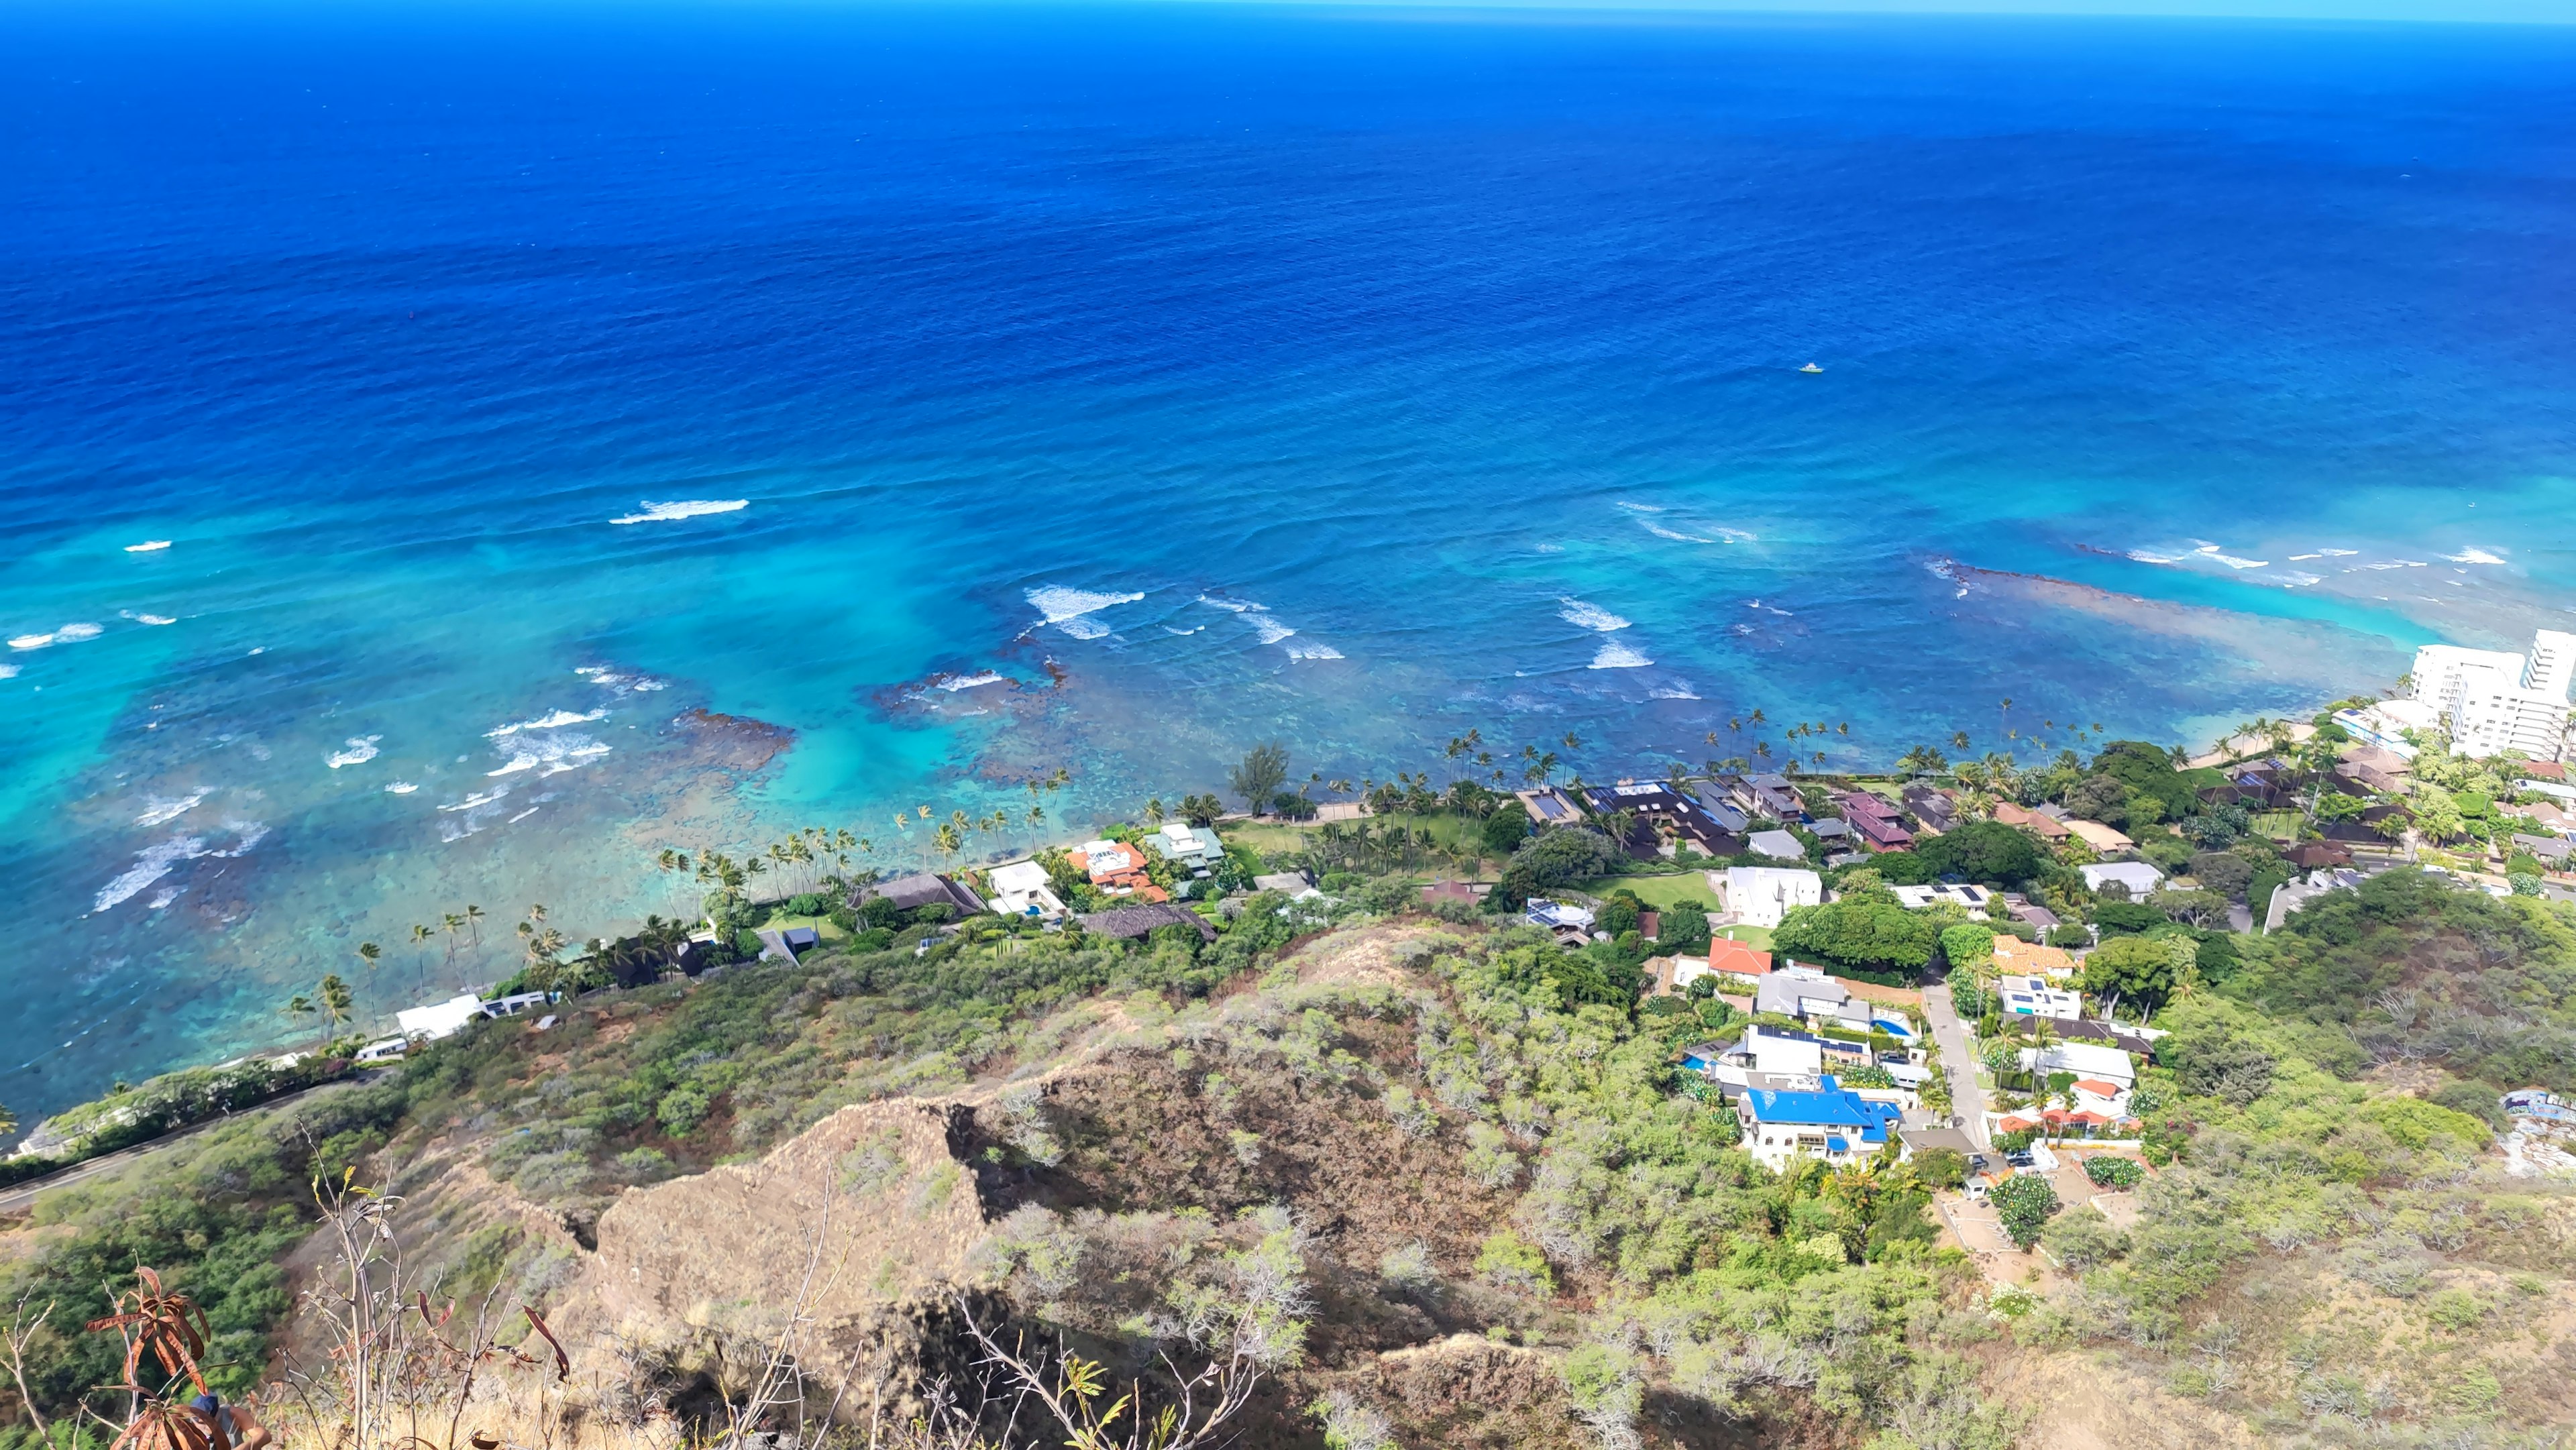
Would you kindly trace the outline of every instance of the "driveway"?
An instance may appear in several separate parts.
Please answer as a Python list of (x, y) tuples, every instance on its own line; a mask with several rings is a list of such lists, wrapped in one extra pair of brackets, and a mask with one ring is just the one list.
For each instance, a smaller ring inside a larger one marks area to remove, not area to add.
[(1981, 1151), (1991, 1148), (1985, 1129), (1986, 1094), (1978, 1082), (1978, 1071), (1968, 1031), (1953, 1009), (1949, 985), (1942, 983), (1925, 988), (1922, 1003), (1932, 1027), (1932, 1035), (1940, 1060), (1949, 1077), (1954, 1113), (1962, 1119), (1962, 1130)]

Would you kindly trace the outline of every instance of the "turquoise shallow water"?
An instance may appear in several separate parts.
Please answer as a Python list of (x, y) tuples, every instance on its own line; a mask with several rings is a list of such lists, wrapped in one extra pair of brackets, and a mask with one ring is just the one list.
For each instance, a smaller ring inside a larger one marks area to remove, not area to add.
[[(1569, 763), (1596, 778), (1741, 751), (1729, 717), (1849, 721), (1828, 763), (1872, 763), (1963, 729), (1984, 749), (2081, 723), (2168, 741), (2390, 679), (2421, 640), (2510, 641), (2567, 610), (2571, 45), (2551, 31), (1949, 20), (1765, 21), (1210, 9), (236, 15), (19, 9), (0, 25), (0, 637), (51, 641), (0, 653), (0, 851), (27, 920), (17, 980), (23, 1050), (0, 1062), (0, 1101), (39, 1112), (133, 1073), (285, 1038), (276, 1004), (375, 939), (389, 962), (360, 985), (370, 1011), (507, 970), (507, 925), (533, 900), (578, 934), (686, 904), (651, 853), (846, 825), (888, 866), (921, 859), (899, 809), (994, 811), (1061, 766), (1049, 822), (977, 837), (983, 855), (1220, 780), (1222, 762), (1272, 735), (1328, 778), (1429, 766), (1448, 735), (1584, 743)], [(474, 901), (492, 914), (484, 946), (409, 948), (405, 928)], [(793, 746), (693, 719), (698, 709), (786, 728)], [(625, 523), (658, 502), (743, 507)]]

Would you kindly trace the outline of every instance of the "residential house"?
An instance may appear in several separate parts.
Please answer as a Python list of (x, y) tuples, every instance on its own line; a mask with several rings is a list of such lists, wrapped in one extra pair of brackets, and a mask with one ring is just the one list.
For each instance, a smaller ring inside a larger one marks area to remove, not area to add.
[(2094, 1078), (2079, 1078), (2072, 1086), (2075, 1111), (2097, 1114), (2112, 1122), (2130, 1116), (2130, 1092), (2117, 1084)]
[(1736, 1102), (1744, 1147), (1757, 1160), (1778, 1171), (1793, 1157), (1812, 1156), (1840, 1166), (1864, 1160), (1884, 1147), (1903, 1115), (1893, 1104), (1868, 1101), (1855, 1093), (1833, 1087), (1812, 1091), (1749, 1091)]
[(1740, 837), (1749, 829), (1750, 818), (1743, 808), (1729, 798), (1727, 792), (1714, 783), (1699, 786), (1693, 793), (1694, 798), (1719, 829), (1732, 836)]
[(1777, 774), (1759, 774), (1734, 779), (1729, 788), (1730, 799), (1750, 816), (1788, 822), (1802, 821), (1805, 817), (1804, 800), (1785, 776)]
[(1670, 783), (1622, 781), (1614, 785), (1586, 788), (1585, 799), (1596, 818), (1627, 810), (1652, 827), (1643, 852), (1632, 842), (1631, 854), (1651, 855), (1664, 851), (1663, 837), (1668, 834), (1676, 843), (1686, 843), (1704, 855), (1730, 855), (1742, 850), (1739, 838), (1745, 824), (1741, 813), (1730, 809), (1724, 819), (1708, 810), (1699, 797)]
[(1916, 784), (1905, 788), (1901, 795), (1904, 808), (1913, 814), (1921, 829), (1936, 834), (1945, 833), (1956, 828), (1959, 818), (1957, 804), (1948, 794), (1930, 785)]
[(1948, 1150), (1966, 1159), (1979, 1151), (1963, 1130), (1946, 1127), (1903, 1127), (1898, 1130), (1899, 1140), (1906, 1158), (1936, 1150)]
[(2088, 1078), (2115, 1086), (2121, 1093), (2134, 1089), (2137, 1073), (2130, 1054), (2118, 1048), (2085, 1041), (2062, 1040), (2040, 1047), (2020, 1049), (2020, 1065), (2041, 1080), (2057, 1072), (2070, 1072), (2080, 1079)]
[(1998, 935), (1993, 942), (1993, 960), (2001, 971), (2050, 978), (2065, 978), (2075, 971), (2077, 964), (2073, 956), (2064, 949), (2022, 941), (2016, 937)]
[(987, 884), (994, 893), (990, 909), (1001, 915), (1034, 917), (1044, 921), (1060, 921), (1068, 909), (1052, 890), (1051, 879), (1044, 866), (1033, 860), (1022, 860), (993, 868), (986, 875)]
[(2412, 699), (2383, 701), (2367, 707), (2337, 711), (2332, 719), (2363, 745), (2359, 748), (2372, 749), (2398, 760), (2401, 771), (2419, 752), (2405, 737), (2408, 730), (2426, 734), (2440, 729), (2439, 709)]
[(2548, 869), (2562, 871), (2570, 869), (2572, 853), (2576, 853), (2576, 845), (2565, 839), (2553, 836), (2539, 836), (2514, 832), (2510, 837), (2513, 847), (2540, 860)]
[(2382, 794), (2398, 794), (2406, 789), (2412, 761), (2384, 748), (2364, 745), (2346, 750), (2332, 772), (2339, 778), (2365, 790)]
[(2302, 842), (2284, 852), (2282, 858), (2286, 864), (2299, 871), (2310, 871), (2350, 865), (2352, 858), (2349, 850), (2339, 845), (2320, 841)]
[(2109, 853), (2135, 849), (2135, 840), (2108, 825), (2084, 819), (2071, 817), (2061, 822), (2065, 829), (2097, 852)]
[(1747, 852), (1752, 855), (1787, 861), (1806, 860), (1804, 844), (1792, 833), (1783, 829), (1771, 829), (1753, 833), (1746, 841)]
[(1839, 853), (1850, 849), (1859, 838), (1849, 822), (1841, 818), (1827, 817), (1812, 822), (1808, 829), (1827, 853)]
[(2047, 840), (2066, 840), (2071, 834), (2066, 825), (2053, 817), (2026, 809), (2012, 802), (1997, 802), (1992, 818), (1998, 822), (2017, 827)]
[(2044, 932), (2062, 924), (2060, 919), (2049, 909), (2030, 903), (2026, 898), (2008, 897), (2006, 905), (2007, 912), (2013, 919)]
[(2106, 884), (2115, 882), (2125, 888), (2131, 900), (2142, 900), (2164, 880), (2164, 874), (2152, 864), (2144, 861), (2120, 861), (2086, 865), (2079, 869), (2088, 889), (2101, 893)]
[(1839, 796), (1844, 818), (1865, 849), (1875, 852), (1910, 849), (1914, 837), (1903, 825), (1897, 808), (1878, 795), (1864, 791), (1848, 791)]
[(1146, 902), (1166, 901), (1169, 896), (1149, 879), (1144, 851), (1133, 844), (1106, 839), (1089, 841), (1067, 855), (1075, 869), (1084, 871), (1095, 893), (1112, 898), (1131, 898)]
[(2550, 833), (2563, 834), (2576, 830), (2576, 817), (2555, 803), (2545, 802), (2527, 805), (2498, 802), (2494, 807), (2499, 813), (2516, 816)]
[(1789, 908), (1822, 904), (1823, 893), (1822, 879), (1816, 872), (1799, 868), (1736, 866), (1704, 873), (1717, 896), (1719, 909), (1739, 923), (1768, 928), (1778, 926)]
[(1582, 820), (1581, 812), (1574, 802), (1564, 791), (1552, 786), (1539, 789), (1519, 791), (1515, 794), (1534, 821), (1543, 826), (1565, 826), (1577, 824)]
[(1588, 939), (1595, 922), (1594, 912), (1580, 906), (1532, 897), (1527, 903), (1524, 920), (1558, 934), (1560, 940), (1570, 940), (1578, 943)]
[(481, 1005), (482, 1016), (495, 1019), (519, 1015), (552, 1002), (555, 994), (540, 991), (513, 994), (485, 1001)]
[(1185, 926), (1195, 931), (1203, 942), (1213, 942), (1218, 934), (1213, 925), (1195, 912), (1162, 901), (1121, 906), (1084, 915), (1080, 919), (1084, 931), (1089, 934), (1124, 940), (1143, 938), (1163, 926)]
[(2084, 1020), (2054, 1022), (2049, 1030), (2062, 1039), (2077, 1040), (2111, 1046), (2143, 1058), (2151, 1056), (2153, 1051), (2152, 1037), (2122, 1030), (2109, 1023)]
[(1225, 861), (1224, 847), (1212, 830), (1194, 827), (1184, 822), (1171, 822), (1161, 826), (1156, 834), (1148, 839), (1160, 855), (1197, 878), (1207, 877)]
[(1824, 1040), (1810, 1034), (1751, 1023), (1731, 1052), (1742, 1060), (1740, 1064), (1755, 1071), (1778, 1075), (1814, 1075), (1824, 1070)]
[(820, 945), (819, 933), (813, 927), (790, 927), (786, 928), (760, 928), (754, 932), (761, 945), (760, 959), (782, 961), (794, 966), (800, 962), (800, 953), (811, 950)]
[(467, 992), (443, 1002), (399, 1010), (396, 1015), (399, 1032), (404, 1039), (423, 1038), (435, 1040), (450, 1036), (483, 1016), (481, 999), (475, 993)]
[(1743, 942), (1721, 936), (1712, 938), (1705, 963), (1698, 970), (1680, 977), (1680, 984), (1686, 986), (1692, 978), (1704, 974), (1716, 975), (1718, 990), (1748, 996), (1757, 991), (1759, 980), (1773, 972), (1773, 959), (1770, 953), (1758, 950)]
[(1975, 916), (1985, 913), (1996, 895), (1989, 888), (1964, 884), (1941, 883), (1921, 885), (1898, 885), (1887, 888), (1907, 910), (1921, 910), (1938, 902), (1959, 905)]
[(987, 909), (981, 897), (943, 874), (922, 872), (860, 887), (852, 894), (851, 905), (855, 908), (871, 900), (884, 899), (899, 909), (908, 912), (933, 904), (947, 904), (959, 919), (981, 914)]
[(2000, 1010), (2005, 1014), (2067, 1020), (2079, 1019), (2083, 1013), (2080, 995), (2055, 987), (2045, 977), (2016, 975), (1997, 978), (1996, 989)]
[(1845, 1005), (1854, 999), (1845, 984), (1818, 970), (1792, 963), (1761, 978), (1757, 988), (1756, 1011), (1806, 1019), (1838, 1021)]
[(1303, 870), (1256, 875), (1251, 883), (1255, 892), (1278, 892), (1299, 899), (1320, 894), (1315, 889), (1312, 877)]
[(2346, 867), (2328, 871), (2313, 871), (2305, 879), (2283, 883), (2274, 891), (2267, 905), (2264, 928), (2265, 933), (2278, 929), (2288, 915), (2301, 909), (2309, 901), (2333, 891), (2356, 888), (2366, 878), (2359, 872)]

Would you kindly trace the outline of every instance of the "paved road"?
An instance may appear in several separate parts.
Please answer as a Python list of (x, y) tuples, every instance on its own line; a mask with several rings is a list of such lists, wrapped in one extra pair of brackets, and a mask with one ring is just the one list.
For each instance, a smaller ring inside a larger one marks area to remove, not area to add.
[(243, 1110), (184, 1128), (116, 1152), (81, 1162), (59, 1171), (0, 1191), (0, 1216), (26, 1213), (41, 1194), (72, 1185), (118, 1169), (138, 1159), (166, 1149), (209, 1128), (249, 1113), (256, 1113), (290, 1104), (313, 1094), (375, 1080), (379, 1072), (364, 1072), (276, 1098)]
[(1991, 1147), (1985, 1131), (1986, 1094), (1978, 1082), (1972, 1041), (1965, 1026), (1954, 1011), (1949, 986), (1945, 982), (1924, 989), (1924, 1006), (1940, 1058), (1949, 1075), (1954, 1113), (1964, 1120), (1963, 1130), (1980, 1151)]

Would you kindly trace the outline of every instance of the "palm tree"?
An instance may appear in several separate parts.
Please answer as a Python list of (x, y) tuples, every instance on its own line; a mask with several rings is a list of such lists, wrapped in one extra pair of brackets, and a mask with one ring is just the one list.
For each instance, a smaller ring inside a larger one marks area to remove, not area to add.
[(382, 950), (378, 944), (371, 942), (362, 942), (356, 949), (356, 955), (360, 958), (367, 969), (371, 972), (378, 966)]
[(331, 1022), (335, 1031), (350, 1018), (353, 999), (352, 991), (338, 974), (326, 974), (317, 985), (321, 1009)]
[(1580, 749), (1582, 742), (1577, 732), (1569, 731), (1563, 738), (1563, 745), (1568, 751)]
[(1149, 797), (1145, 807), (1145, 816), (1149, 824), (1158, 825), (1165, 819), (1165, 808), (1159, 797)]
[(455, 950), (454, 938), (465, 922), (463, 917), (455, 913), (443, 913), (442, 918), (442, 929), (447, 938), (446, 949), (447, 964), (452, 969)]
[(934, 833), (933, 844), (944, 858), (953, 858), (963, 845), (962, 835), (954, 822), (941, 822)]
[(479, 905), (469, 903), (465, 909), (464, 915), (467, 923), (472, 932), (473, 945), (479, 952), (479, 923), (487, 915)]
[(1955, 731), (1951, 737), (1950, 744), (1953, 749), (1963, 751), (1970, 748), (1970, 740), (1966, 731)]
[(422, 924), (414, 924), (410, 930), (410, 940), (416, 949), (422, 949), (421, 962), (422, 976), (425, 981), (425, 944), (434, 936), (431, 928)]
[(313, 1015), (317, 1010), (313, 1002), (301, 993), (290, 997), (283, 1010), (291, 1018)]

